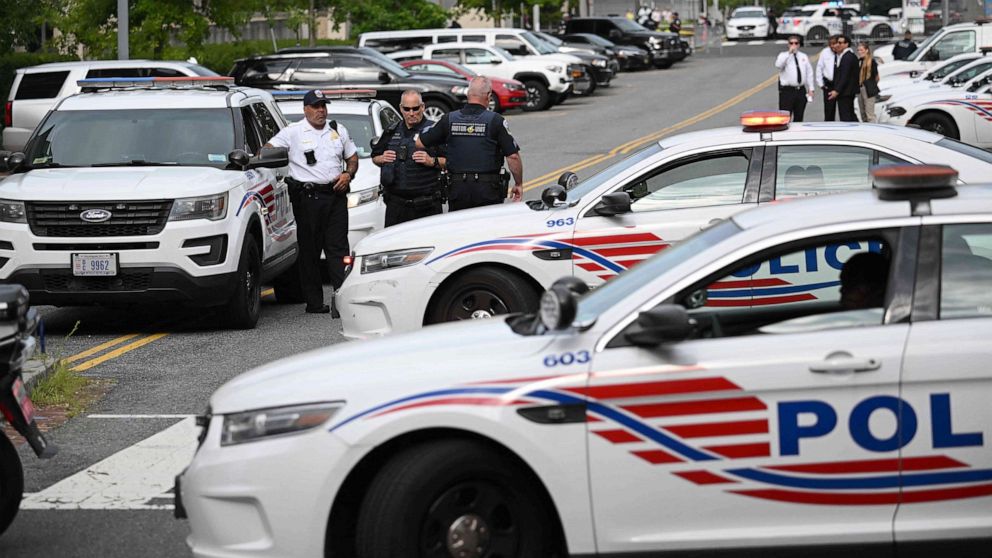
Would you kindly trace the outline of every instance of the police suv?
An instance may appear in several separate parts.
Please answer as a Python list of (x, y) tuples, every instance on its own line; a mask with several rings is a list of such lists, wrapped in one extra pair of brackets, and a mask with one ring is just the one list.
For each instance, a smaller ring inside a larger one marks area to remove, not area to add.
[[(231, 78), (104, 78), (79, 81), (84, 92), (62, 99), (35, 130), (23, 152), (8, 156), (14, 174), (0, 183), (0, 281), (24, 284), (35, 304), (75, 305), (162, 301), (205, 305), (227, 305), (223, 314), (232, 327), (253, 328), (260, 314), (260, 285), (293, 265), (297, 255), (296, 227), (283, 177), (289, 160), (284, 149), (262, 149), (263, 143), (286, 125), (269, 92), (234, 86)], [(276, 296), (292, 299), (293, 285), (276, 283)]]
[(965, 183), (985, 181), (992, 175), (992, 154), (938, 135), (904, 127), (839, 123), (789, 123), (788, 112), (745, 113), (741, 127), (694, 132), (666, 138), (588, 178), (569, 192), (553, 187), (537, 201), (461, 211), (391, 228), (371, 236), (353, 248), (356, 262), (336, 297), (345, 337), (362, 338), (415, 329), (427, 324), (535, 309), (541, 291), (562, 275), (572, 275), (594, 287), (717, 220), (724, 219), (747, 208), (784, 198), (871, 189), (868, 170), (871, 165), (902, 162), (955, 164)]
[[(958, 186), (949, 166), (921, 170), (898, 166), (876, 171), (877, 190), (785, 201), (728, 217), (577, 300), (572, 277), (556, 283), (542, 298), (540, 316), (524, 315), (428, 328), (413, 334), (316, 350), (261, 367), (227, 383), (212, 395), (199, 448), (177, 486), (177, 513), (189, 516), (194, 557), (516, 557), (706, 555), (828, 555), (845, 550), (859, 556), (902, 556), (918, 550), (934, 556), (984, 556), (992, 543), (992, 373), (988, 340), (992, 334), (992, 186)], [(752, 279), (768, 269), (819, 283), (816, 299), (776, 278)], [(706, 292), (736, 291), (754, 303), (728, 308)], [(792, 304), (764, 304), (767, 299), (788, 297)]]

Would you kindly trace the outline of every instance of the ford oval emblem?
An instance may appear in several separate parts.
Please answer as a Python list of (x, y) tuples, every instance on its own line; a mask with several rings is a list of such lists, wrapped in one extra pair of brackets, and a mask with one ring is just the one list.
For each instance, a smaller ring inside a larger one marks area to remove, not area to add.
[(110, 211), (102, 209), (89, 209), (80, 213), (80, 219), (87, 222), (94, 223), (101, 223), (107, 221), (112, 217), (112, 213)]

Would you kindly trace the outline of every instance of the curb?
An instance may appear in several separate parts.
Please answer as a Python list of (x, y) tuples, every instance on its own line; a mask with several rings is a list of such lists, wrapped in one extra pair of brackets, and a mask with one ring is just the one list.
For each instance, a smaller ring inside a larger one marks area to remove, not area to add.
[(56, 359), (44, 355), (39, 355), (29, 360), (24, 366), (22, 372), (23, 381), (28, 392), (30, 393), (33, 387), (52, 372)]

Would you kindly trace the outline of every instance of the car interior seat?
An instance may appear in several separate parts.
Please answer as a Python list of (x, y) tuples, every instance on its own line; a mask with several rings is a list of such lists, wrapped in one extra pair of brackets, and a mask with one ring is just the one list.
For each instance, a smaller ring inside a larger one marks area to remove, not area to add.
[(784, 178), (782, 191), (778, 195), (792, 196), (796, 195), (804, 187), (805, 179), (805, 171), (802, 166), (794, 165), (787, 168)]
[(805, 187), (811, 196), (817, 194), (826, 189), (822, 168), (817, 165), (811, 165), (806, 167), (804, 174), (805, 174)]

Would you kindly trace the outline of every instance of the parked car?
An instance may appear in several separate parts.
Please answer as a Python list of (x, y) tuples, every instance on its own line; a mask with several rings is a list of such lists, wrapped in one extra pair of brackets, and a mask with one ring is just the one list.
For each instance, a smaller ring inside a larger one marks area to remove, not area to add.
[(677, 34), (665, 32), (651, 31), (640, 25), (623, 17), (582, 17), (570, 19), (566, 24), (565, 34), (582, 33), (591, 33), (608, 39), (618, 44), (631, 44), (644, 49), (652, 55), (652, 64), (658, 68), (668, 68), (675, 62), (683, 59), (689, 54), (684, 49), (681, 40)]
[(769, 30), (768, 15), (764, 7), (756, 6), (737, 7), (732, 13), (726, 24), (726, 35), (728, 40), (734, 40), (748, 38), (759, 38), (764, 39), (769, 37)]
[(879, 75), (883, 80), (889, 76), (903, 75), (925, 70), (940, 62), (967, 52), (980, 52), (982, 48), (992, 46), (992, 26), (985, 20), (946, 26), (929, 37), (906, 60), (892, 61), (892, 46), (884, 46), (875, 50), (885, 62), (879, 65)]
[(156, 77), (217, 76), (218, 74), (196, 63), (177, 61), (129, 60), (125, 61), (91, 61), (51, 63), (17, 69), (15, 74), (4, 110), (4, 127), (2, 135), (2, 144), (5, 150), (18, 151), (23, 150), (28, 138), (47, 113), (60, 99), (81, 91), (77, 83), (81, 79), (111, 77)]
[(594, 52), (591, 48), (581, 45), (571, 45), (559, 38), (543, 32), (535, 31), (534, 34), (561, 52), (577, 56), (587, 63), (596, 84), (603, 86), (609, 86), (611, 81), (619, 71), (619, 64), (610, 56)]
[(301, 53), (280, 53), (237, 60), (230, 73), (239, 85), (271, 89), (303, 89), (326, 88), (376, 89), (376, 98), (386, 101), (398, 110), (402, 92), (411, 88), (421, 92), (426, 106), (425, 117), (437, 121), (446, 113), (462, 106), (466, 100), (467, 81), (459, 76), (417, 75), (411, 73), (397, 63), (386, 58), (361, 52), (343, 51), (320, 51)]
[(618, 63), (620, 71), (626, 71), (650, 68), (653, 63), (650, 54), (642, 48), (632, 45), (617, 44), (607, 39), (591, 33), (572, 33), (562, 35), (561, 38), (565, 41), (572, 44), (584, 44), (605, 49), (606, 53), (614, 55)]
[[(488, 76), (492, 85), (492, 95), (489, 106), (490, 110), (503, 113), (505, 110), (525, 106), (527, 102), (527, 91), (525, 85), (519, 80)], [(473, 70), (461, 64), (447, 60), (430, 60), (420, 59), (401, 62), (404, 67), (413, 72), (425, 72), (458, 75), (467, 79), (480, 75)]]

